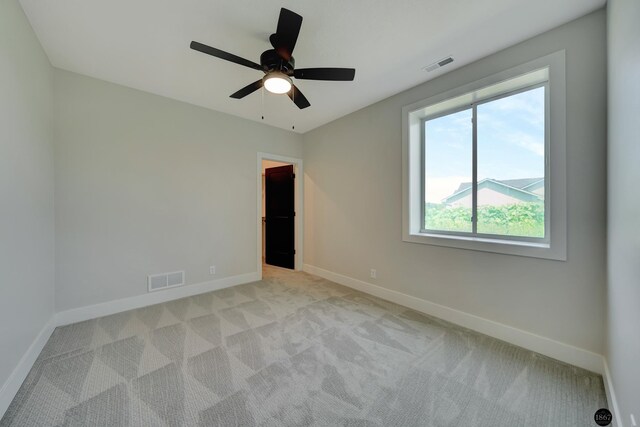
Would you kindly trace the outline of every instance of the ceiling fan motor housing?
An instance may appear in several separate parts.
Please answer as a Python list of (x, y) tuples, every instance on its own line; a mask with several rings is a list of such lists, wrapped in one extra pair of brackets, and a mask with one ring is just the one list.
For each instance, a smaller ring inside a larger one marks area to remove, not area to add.
[(288, 75), (292, 74), (295, 67), (295, 59), (291, 56), (289, 61), (284, 60), (276, 51), (275, 49), (270, 49), (263, 52), (260, 57), (260, 63), (265, 69), (269, 71), (278, 70)]

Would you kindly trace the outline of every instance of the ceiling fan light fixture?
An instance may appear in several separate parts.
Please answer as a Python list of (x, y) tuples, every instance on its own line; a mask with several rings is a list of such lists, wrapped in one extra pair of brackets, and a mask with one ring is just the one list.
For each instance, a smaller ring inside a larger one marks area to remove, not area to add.
[(263, 83), (265, 88), (270, 92), (276, 94), (284, 94), (290, 91), (292, 86), (292, 82), (290, 78), (285, 74), (278, 71), (274, 71), (266, 75), (263, 79)]

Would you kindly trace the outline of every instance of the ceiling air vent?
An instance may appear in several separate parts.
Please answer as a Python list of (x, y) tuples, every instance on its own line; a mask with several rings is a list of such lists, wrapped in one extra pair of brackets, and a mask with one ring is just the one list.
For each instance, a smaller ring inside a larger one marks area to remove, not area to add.
[(166, 273), (150, 275), (148, 277), (148, 291), (151, 292), (173, 287), (184, 285), (184, 271), (180, 271), (176, 272)]
[(423, 68), (423, 70), (428, 71), (426, 72), (431, 72), (444, 66), (453, 62), (454, 60), (452, 56), (448, 56), (448, 57), (442, 59), (438, 61)]

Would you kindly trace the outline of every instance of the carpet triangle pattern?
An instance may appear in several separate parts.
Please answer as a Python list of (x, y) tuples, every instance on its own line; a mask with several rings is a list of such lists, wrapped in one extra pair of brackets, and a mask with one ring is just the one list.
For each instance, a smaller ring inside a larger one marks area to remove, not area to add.
[(593, 412), (607, 405), (601, 376), (353, 290), (309, 274), (267, 267), (262, 281), (56, 328), (3, 418), (0, 426), (432, 426), (593, 426)]

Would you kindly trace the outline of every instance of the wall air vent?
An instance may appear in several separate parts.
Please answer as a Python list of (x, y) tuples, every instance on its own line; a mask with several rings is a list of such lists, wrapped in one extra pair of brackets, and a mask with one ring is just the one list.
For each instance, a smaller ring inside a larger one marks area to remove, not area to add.
[(151, 292), (160, 290), (184, 285), (184, 281), (185, 271), (180, 271), (176, 272), (148, 275), (148, 292)]
[(453, 62), (454, 60), (452, 56), (448, 56), (448, 57), (442, 59), (438, 61), (423, 68), (423, 70), (428, 71), (426, 72), (431, 72)]

